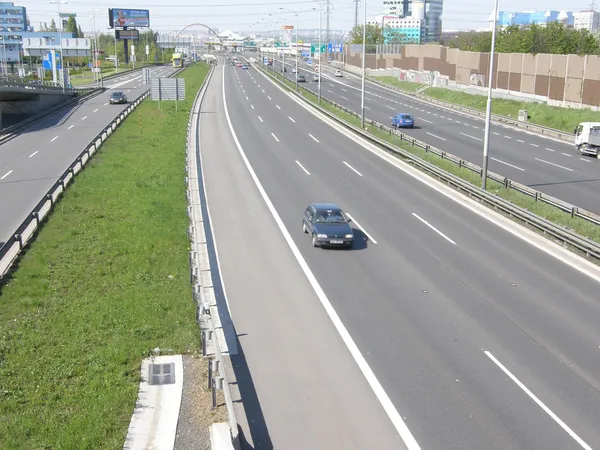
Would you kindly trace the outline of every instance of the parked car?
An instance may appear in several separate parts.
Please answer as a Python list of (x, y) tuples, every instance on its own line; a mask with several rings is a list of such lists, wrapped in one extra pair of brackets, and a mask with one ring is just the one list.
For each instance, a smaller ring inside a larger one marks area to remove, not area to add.
[(414, 119), (412, 115), (405, 113), (400, 113), (392, 117), (391, 124), (393, 127), (400, 128), (414, 128)]
[(327, 246), (351, 248), (354, 241), (354, 235), (350, 224), (351, 220), (342, 210), (339, 206), (331, 203), (312, 203), (305, 209), (302, 227), (304, 233), (310, 234), (313, 247), (323, 247)]
[(343, 75), (341, 71), (340, 70), (336, 70), (334, 74), (335, 77), (343, 77)]
[(127, 97), (124, 92), (118, 91), (112, 93), (109, 100), (110, 104), (126, 104), (127, 102)]

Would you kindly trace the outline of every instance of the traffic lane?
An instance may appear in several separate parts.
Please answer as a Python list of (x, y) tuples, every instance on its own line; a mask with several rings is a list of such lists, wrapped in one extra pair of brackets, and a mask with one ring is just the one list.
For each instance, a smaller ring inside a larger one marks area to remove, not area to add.
[[(493, 226), (494, 235), (485, 230), (490, 226), (488, 222), (478, 216), (474, 218), (457, 215), (453, 204), (441, 202), (442, 198), (431, 200), (431, 195), (422, 195), (421, 207), (428, 207), (422, 214), (413, 204), (414, 211), (427, 217), (443, 215), (435, 222), (456, 230), (463, 235), (469, 250), (471, 261), (485, 261), (489, 251), (505, 260), (499, 267), (510, 267), (511, 271), (502, 273), (502, 280), (517, 279), (519, 288), (524, 287), (534, 299), (543, 299), (543, 304), (532, 303), (526, 313), (521, 304), (520, 318), (528, 317), (532, 324), (538, 323), (541, 312), (545, 313), (545, 318), (536, 329), (527, 329), (527, 323), (521, 324), (528, 334), (541, 336), (540, 341), (549, 343), (563, 355), (576, 355), (572, 365), (582, 368), (581, 377), (589, 380), (600, 367), (595, 364), (596, 358), (586, 353), (579, 355), (572, 349), (589, 347), (594, 340), (593, 334), (588, 333), (584, 336), (576, 331), (580, 327), (592, 331), (600, 315), (598, 309), (589, 309), (590, 300), (593, 296), (598, 283), (569, 268), (566, 272), (564, 264), (529, 245), (522, 249), (522, 241)], [(397, 169), (381, 161), (362, 148), (348, 156), (348, 152), (357, 146), (342, 146), (343, 151), (337, 152), (338, 139), (309, 121), (304, 113), (294, 112), (294, 124), (300, 130), (311, 130), (320, 142), (319, 148), (327, 149), (327, 153), (321, 151), (311, 156), (307, 155), (309, 168), (311, 160), (322, 163), (330, 153), (336, 153), (335, 161), (349, 160), (361, 173), (360, 181), (370, 180), (374, 182), (372, 189), (379, 191), (371, 197), (393, 202), (390, 206), (402, 204), (402, 200), (409, 190), (407, 186), (395, 186), (399, 181)], [(495, 273), (491, 279), (479, 273), (470, 280), (471, 269), (462, 276), (472, 285), (477, 284), (483, 293), (486, 287), (494, 286)], [(516, 286), (502, 282), (493, 291), (503, 293), (499, 298), (506, 298), (514, 293)], [(272, 98), (284, 108), (284, 115), (290, 101), (271, 93)], [(578, 324), (567, 331), (560, 321), (569, 315), (571, 324)], [(469, 267), (468, 261), (448, 262), (448, 266)], [(550, 310), (542, 308), (550, 302), (550, 298), (556, 300)], [(543, 265), (537, 264), (532, 266), (529, 261), (544, 261)], [(510, 261), (518, 254), (522, 256), (515, 262)], [(557, 280), (553, 274), (565, 274)], [(484, 267), (494, 267), (492, 260)], [(491, 240), (495, 245), (486, 245), (487, 240)], [(563, 304), (565, 298), (570, 299), (568, 305)], [(306, 154), (311, 147), (303, 147)], [(369, 171), (376, 172), (367, 178)], [(560, 311), (553, 316), (552, 310)], [(514, 317), (515, 323), (519, 322), (518, 317)], [(502, 309), (502, 303), (495, 308)], [(554, 266), (546, 266), (546, 261)], [(563, 361), (569, 359), (561, 355)], [(390, 230), (391, 236), (396, 230)], [(445, 208), (440, 211), (440, 204)], [(508, 238), (510, 245), (505, 244)]]
[[(485, 119), (481, 117), (475, 116), (455, 110), (451, 108), (445, 108), (407, 94), (398, 93), (398, 92), (378, 85), (367, 80), (366, 83), (371, 93), (376, 93), (380, 96), (390, 98), (390, 97), (402, 100), (407, 104), (409, 103), (420, 109), (445, 113), (457, 116), (458, 120), (469, 121), (469, 124), (480, 124), (482, 128), (484, 127)], [(497, 123), (492, 123), (492, 129), (504, 134), (508, 134), (514, 139), (526, 140), (531, 146), (556, 146), (560, 151), (573, 152), (573, 144), (561, 140), (557, 140), (524, 130)], [(345, 75), (349, 83), (357, 89), (360, 89), (360, 78), (354, 75)], [(333, 68), (325, 67), (325, 70), (333, 71)]]
[[(298, 266), (253, 184), (232, 140), (223, 116), (222, 97), (219, 70), (216, 70), (208, 89), (202, 110), (219, 114), (203, 115), (201, 125), (202, 154), (207, 193), (213, 228), (219, 251), (219, 262), (237, 332), (243, 335), (240, 341), (274, 448), (404, 448), (401, 441), (323, 310), (305, 276)], [(269, 136), (257, 135), (252, 145), (262, 148), (268, 145)], [(253, 432), (254, 445), (265, 444), (264, 437)], [(257, 418), (249, 414), (248, 421), (256, 422)], [(244, 271), (238, 269), (243, 266), (253, 269)], [(240, 139), (245, 131), (237, 131)], [(238, 108), (230, 104), (229, 110)]]
[[(594, 160), (587, 158), (581, 158), (547, 147), (519, 148), (520, 143), (511, 141), (509, 136), (492, 131), (490, 156), (488, 161), (490, 170), (570, 203), (592, 211), (598, 211), (600, 207), (594, 188), (600, 187), (600, 179), (595, 172)], [(435, 145), (465, 160), (481, 165), (483, 140), (483, 130), (476, 126), (472, 126), (461, 131), (452, 125), (441, 126), (431, 120), (415, 115), (418, 129), (401, 130), (406, 134), (425, 142), (440, 141)], [(338, 103), (356, 111), (361, 100), (346, 92), (347, 97), (323, 86), (321, 96), (331, 98)], [(379, 102), (371, 102), (367, 113), (369, 117), (383, 123), (389, 122), (391, 111), (384, 110)], [(315, 92), (318, 88), (318, 83), (306, 83), (306, 87)], [(447, 118), (442, 115), (441, 119)]]
[[(319, 159), (319, 163), (317, 168), (312, 167), (307, 162), (307, 167), (309, 168), (311, 175), (311, 186), (316, 186), (313, 193), (306, 195), (304, 200), (296, 201), (290, 201), (294, 194), (301, 192), (307, 188), (300, 185), (296, 185), (290, 188), (290, 190), (285, 189), (285, 184), (284, 179), (291, 179), (293, 174), (300, 174), (300, 171), (296, 171), (292, 170), (290, 173), (286, 173), (285, 166), (281, 164), (282, 147), (274, 151), (272, 155), (268, 160), (277, 167), (270, 167), (265, 169), (262, 175), (265, 177), (263, 184), (272, 184), (272, 191), (268, 190), (269, 195), (281, 194), (286, 199), (276, 203), (276, 205), (285, 222), (287, 217), (288, 227), (293, 229), (297, 220), (298, 212), (297, 210), (292, 210), (287, 213), (282, 213), (279, 204), (281, 208), (285, 208), (286, 204), (295, 203), (301, 204), (301, 203), (310, 201), (309, 198), (315, 198), (314, 196), (322, 195), (323, 189), (318, 187), (318, 183), (315, 183), (313, 176), (318, 176), (318, 171), (322, 169), (327, 173), (322, 177), (333, 184), (335, 181), (335, 170), (329, 167), (323, 169), (323, 158)], [(339, 304), (340, 308), (340, 315), (345, 317), (344, 314), (348, 312), (344, 308), (344, 307), (348, 308), (348, 304), (358, 307), (362, 303), (361, 299), (368, 298), (371, 304), (374, 298), (382, 298), (382, 295), (377, 295), (372, 292), (365, 292), (361, 294), (360, 291), (359, 286), (368, 286), (376, 284), (368, 281), (364, 281), (359, 278), (363, 272), (370, 272), (370, 275), (373, 275), (372, 267), (378, 267), (377, 273), (380, 273), (379, 268), (375, 260), (369, 264), (365, 264), (363, 268), (355, 274), (352, 272), (350, 267), (341, 267), (338, 259), (337, 252), (335, 252), (335, 261), (330, 261), (319, 268), (317, 277), (320, 279), (322, 278), (318, 275), (322, 275), (323, 280), (321, 280), (322, 285), (326, 285), (328, 281), (334, 280), (331, 285), (331, 290), (326, 290), (326, 292), (333, 292), (338, 293), (342, 299)], [(398, 252), (402, 255), (408, 254), (416, 256), (411, 257), (409, 261), (404, 261), (408, 266), (405, 270), (401, 262), (397, 262), (391, 259), (392, 263), (387, 263), (386, 267), (394, 268), (387, 281), (388, 285), (390, 280), (397, 280), (399, 276), (396, 268), (400, 268), (400, 274), (409, 273), (415, 265), (415, 258), (419, 259), (424, 252), (420, 249), (411, 250), (406, 248), (403, 248), (402, 252)], [(412, 272), (408, 278), (410, 280), (415, 280), (419, 279), (419, 274), (426, 273), (434, 271), (431, 262), (425, 261), (418, 269), (414, 275)], [(456, 289), (464, 289), (463, 280), (457, 280), (452, 277), (448, 281), (439, 286), (441, 293), (447, 292), (453, 281), (457, 283)], [(313, 159), (308, 155), (304, 155), (310, 147), (299, 141), (299, 136), (295, 134), (292, 134), (291, 139), (303, 150), (297, 154), (301, 153), (310, 160)], [(343, 280), (335, 280), (336, 273), (327, 273), (327, 268), (338, 268), (348, 275), (345, 284)], [(456, 295), (456, 298), (464, 299), (467, 304), (477, 304), (477, 299), (472, 297), (469, 291), (465, 292), (461, 292)], [(466, 442), (460, 440), (457, 436), (453, 436), (450, 441), (454, 443), (453, 448), (458, 445), (463, 449), (468, 442), (472, 443), (479, 440), (472, 436)], [(253, 163), (258, 162), (258, 166), (265, 158), (266, 160), (264, 153), (269, 146), (270, 141), (267, 138), (267, 141), (260, 144), (260, 154)], [(361, 191), (349, 193), (347, 202), (342, 203), (348, 208), (352, 208), (351, 204), (356, 202), (359, 197), (360, 199)], [(365, 320), (365, 317), (369, 315), (369, 311), (361, 311), (359, 307), (355, 317), (357, 323), (364, 324)], [(382, 339), (384, 342), (390, 339), (390, 337), (387, 333), (388, 329), (386, 327), (386, 333), (380, 336), (379, 339), (373, 340), (369, 339), (365, 344), (371, 343), (377, 347)], [(406, 243), (427, 241), (421, 236), (409, 236), (404, 242)], [(397, 236), (397, 229), (400, 228), (404, 230), (410, 228), (401, 226), (401, 220), (394, 221), (394, 234)], [(373, 318), (379, 325), (382, 317), (396, 317), (385, 314), (379, 314), (377, 312)], [(358, 285), (357, 286), (351, 285), (349, 290), (346, 294), (345, 288), (348, 284), (347, 279), (352, 280), (358, 280)], [(267, 179), (270, 175), (268, 174), (282, 174), (282, 179), (274, 181)], [(252, 123), (251, 119), (239, 117), (238, 119), (233, 121), (235, 123)], [(364, 216), (371, 217), (370, 213), (365, 215), (365, 211), (361, 208), (360, 212), (361, 224), (365, 225)], [(497, 446), (500, 448), (506, 448), (505, 444), (511, 441), (515, 436), (511, 438), (508, 436), (503, 439), (503, 444)], [(394, 298), (393, 295), (399, 291), (394, 287), (388, 291), (387, 298)], [(331, 193), (327, 198), (329, 199), (335, 191), (335, 188), (330, 185), (325, 192)], [(441, 422), (445, 424), (454, 420), (454, 413), (451, 417), (441, 419)], [(308, 239), (304, 237), (305, 244), (308, 252), (315, 252), (308, 243)], [(374, 198), (379, 198), (369, 195), (364, 198), (364, 202), (372, 203)], [(382, 364), (386, 365), (387, 364), (385, 372), (389, 372), (389, 362), (386, 355)], [(414, 399), (416, 405), (418, 410), (418, 406), (423, 400), (422, 395)], [(441, 434), (439, 442), (448, 442), (449, 437)], [(376, 259), (381, 266), (381, 260), (385, 259), (389, 261), (392, 256), (389, 254), (387, 258), (381, 258), (377, 257)], [(443, 278), (444, 272), (441, 274), (436, 274), (432, 275), (435, 280), (440, 280), (440, 277)], [(283, 130), (285, 127), (286, 121), (275, 126), (278, 129)], [(469, 336), (475, 336), (471, 331), (463, 337), (465, 341), (469, 341)], [(390, 248), (387, 244), (383, 246), (377, 245), (376, 251), (380, 251), (381, 247), (386, 249)], [(429, 282), (423, 283), (420, 287), (426, 286), (431, 288), (431, 280), (426, 280)], [(415, 412), (413, 410), (402, 413), (414, 417)], [(346, 185), (343, 185), (345, 190), (351, 189), (354, 183)], [(402, 367), (416, 367), (412, 361), (411, 364), (403, 364)], [(287, 142), (285, 136), (290, 137), (289, 135), (284, 134), (280, 141), (281, 142)], [(511, 333), (513, 332), (513, 325), (510, 324), (506, 325)], [(239, 108), (233, 108), (237, 111), (240, 111), (244, 109), (243, 105), (239, 105)], [(401, 395), (399, 401), (406, 401), (405, 395)], [(333, 146), (335, 146), (335, 142), (324, 147), (329, 149)], [(413, 383), (411, 383), (411, 388), (407, 389), (409, 394), (414, 388)], [(385, 286), (385, 282), (378, 282), (376, 286)], [(438, 356), (430, 358), (432, 361), (436, 361), (440, 359)], [(429, 412), (423, 416), (424, 420), (431, 416)], [(335, 196), (336, 199), (344, 196), (344, 192)], [(491, 398), (502, 398), (502, 395), (492, 395)], [(430, 318), (425, 317), (423, 320), (425, 325)], [(252, 136), (252, 134), (247, 131), (243, 134), (247, 136)], [(389, 215), (392, 210), (386, 208), (386, 214)], [(486, 420), (482, 423), (491, 423), (491, 418)], [(469, 367), (474, 367), (474, 362), (470, 361)], [(482, 411), (477, 411), (478, 417), (482, 416)], [(460, 330), (464, 330), (465, 326), (462, 325), (458, 327)], [(428, 368), (428, 370), (423, 372), (431, 373), (432, 368)], [(467, 410), (473, 410), (473, 406), (468, 406)], [(310, 253), (305, 256), (305, 257), (310, 260)], [(546, 445), (551, 445), (552, 440), (549, 440)], [(360, 331), (358, 334), (357, 343), (360, 339)], [(422, 290), (416, 289), (415, 292), (419, 292), (420, 295)], [(377, 212), (373, 212), (373, 217), (377, 216)], [(301, 242), (297, 245), (302, 249), (302, 244)], [(390, 327), (393, 330), (397, 324), (395, 324)], [(494, 432), (492, 436), (496, 437), (498, 433)], [(495, 340), (491, 338), (487, 342), (492, 342)], [(359, 345), (360, 348), (365, 352), (364, 347)], [(442, 317), (446, 317), (446, 313), (442, 313)], [(412, 319), (411, 323), (416, 323), (418, 322)], [(379, 326), (376, 328), (381, 331), (382, 327)], [(503, 323), (503, 318), (499, 318), (500, 322)], [(407, 305), (402, 305), (401, 311)], [(486, 442), (489, 442), (488, 437), (485, 438)], [(475, 448), (478, 446), (476, 445), (468, 448)], [(260, 169), (255, 168), (258, 174)], [(441, 327), (435, 326), (434, 329), (438, 329)], [(490, 412), (491, 416), (495, 416), (495, 414)], [(454, 400), (452, 404), (456, 404), (456, 400)], [(288, 171), (291, 164), (288, 164)], [(406, 189), (405, 189), (400, 192), (406, 192)], [(526, 430), (522, 431), (527, 435)], [(369, 224), (365, 226), (369, 229)], [(358, 324), (356, 328), (361, 328)], [(489, 381), (489, 376), (485, 378)], [(414, 381), (418, 384), (418, 379)], [(523, 437), (520, 432), (519, 437)], [(259, 177), (263, 180), (260, 173)], [(527, 409), (526, 404), (523, 408)], [(359, 295), (355, 297), (358, 291)], [(343, 322), (349, 324), (346, 320)], [(348, 146), (344, 145), (344, 149)], [(481, 364), (481, 359), (478, 363)], [(464, 395), (462, 398), (466, 398)], [(457, 426), (460, 424), (454, 424)], [(375, 342), (378, 344), (373, 344)]]
[[(89, 141), (114, 119), (123, 110), (130, 104), (111, 105), (109, 101), (112, 92), (108, 91), (100, 95), (90, 99), (67, 113), (58, 114), (59, 120), (50, 126), (42, 126), (29, 128), (13, 139), (0, 146), (0, 150), (4, 167), (14, 164), (17, 160), (26, 159), (35, 151), (42, 152), (47, 144), (55, 143), (67, 133), (70, 139), (73, 134), (80, 136), (89, 136)], [(127, 94), (130, 101), (135, 99), (144, 92), (144, 88), (132, 88), (126, 87)], [(63, 140), (62, 145), (67, 145)]]
[[(473, 254), (472, 260), (485, 261), (488, 247), (485, 242), (489, 239), (494, 243), (502, 243), (500, 247), (493, 245), (490, 249), (494, 255), (503, 255), (508, 267), (518, 266), (514, 272), (519, 276), (519, 285), (537, 289), (535, 298), (541, 298), (546, 303), (552, 298), (559, 301), (552, 308), (563, 308), (555, 318), (562, 318), (574, 314), (571, 323), (577, 323), (582, 326), (587, 323), (587, 330), (594, 330), (593, 324), (600, 318), (597, 309), (591, 310), (586, 309), (596, 289), (596, 283), (569, 268), (566, 272), (563, 264), (530, 246), (522, 247), (521, 241), (494, 227), (494, 231), (499, 232), (492, 236), (486, 230), (489, 224), (479, 217), (464, 219), (462, 215), (456, 215), (455, 205), (436, 201), (432, 203), (431, 196), (423, 196), (430, 209), (424, 213), (430, 215), (440, 215), (440, 205), (444, 206), (442, 218), (437, 222), (452, 227), (461, 232), (473, 227), (480, 241), (473, 239), (473, 231), (469, 231), (464, 241), (470, 245), (470, 251), (479, 252), (486, 248), (486, 252)], [(380, 192), (372, 198), (389, 198), (398, 205), (407, 191), (407, 186), (394, 186), (398, 181), (398, 170), (384, 163), (383, 168), (386, 172), (378, 172), (368, 179), (377, 181), (373, 188), (379, 188)], [(295, 113), (295, 122), (300, 130), (311, 129), (318, 136), (322, 146), (330, 152), (336, 152), (336, 141), (327, 142), (327, 129), (320, 131), (315, 125), (303, 121), (303, 115)], [(358, 148), (358, 152), (353, 152), (351, 159), (365, 176), (365, 168), (376, 162), (378, 168), (382, 162), (367, 151)], [(586, 348), (593, 339), (589, 334), (585, 340), (573, 342), (568, 336), (579, 336), (574, 327), (567, 336), (558, 340), (570, 344), (562, 349), (563, 354), (572, 353), (573, 348)], [(595, 364), (586, 365), (596, 360), (590, 354), (577, 364), (587, 368), (587, 375), (582, 378), (590, 379), (589, 375), (600, 369)], [(552, 343), (553, 337), (562, 336), (563, 327), (556, 324), (556, 330), (541, 340)], [(538, 316), (541, 305), (532, 305), (529, 317), (533, 324)], [(554, 267), (531, 265), (528, 261), (537, 261), (541, 259), (550, 262)], [(574, 278), (564, 284), (564, 276), (557, 282), (554, 277), (554, 273), (560, 273)], [(344, 152), (335, 157), (339, 160), (349, 157), (348, 152), (356, 147), (344, 147)], [(514, 254), (525, 254), (516, 262), (509, 263)], [(468, 267), (467, 262), (452, 263), (458, 267)], [(477, 275), (473, 281), (477, 282), (486, 279), (483, 275)], [(543, 327), (534, 331), (541, 336), (545, 333)], [(482, 286), (492, 286), (492, 280), (487, 280)], [(563, 302), (565, 298), (571, 299), (566, 308)], [(512, 245), (507, 247), (505, 241), (510, 238)], [(511, 274), (505, 273), (503, 279), (511, 278)], [(514, 293), (512, 285), (506, 295)], [(560, 347), (560, 342), (555, 342), (554, 347)], [(278, 102), (285, 108), (286, 102)], [(544, 290), (543, 286), (550, 286), (549, 290)], [(326, 157), (321, 151), (319, 158)]]
[[(103, 104), (99, 98), (97, 103), (87, 105), (77, 114), (73, 114), (70, 119), (59, 128), (48, 129), (22, 135), (0, 147), (3, 151), (0, 186), (0, 210), (4, 212), (0, 216), (0, 240), (5, 241), (16, 228), (27, 216), (43, 196), (91, 141), (124, 107), (115, 105), (101, 109)], [(98, 109), (99, 114), (93, 115), (94, 109)], [(87, 110), (92, 112), (86, 115)]]

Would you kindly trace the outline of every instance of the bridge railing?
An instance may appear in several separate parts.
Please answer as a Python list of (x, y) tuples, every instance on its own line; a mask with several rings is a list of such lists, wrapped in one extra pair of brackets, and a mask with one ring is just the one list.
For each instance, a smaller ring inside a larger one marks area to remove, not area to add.
[(52, 82), (42, 81), (34, 80), (36, 81), (24, 81), (21, 79), (14, 77), (2, 77), (0, 80), (0, 87), (17, 88), (33, 89), (37, 89), (47, 91), (63, 92), (75, 93), (79, 90), (75, 88), (66, 87), (64, 88), (58, 84)]

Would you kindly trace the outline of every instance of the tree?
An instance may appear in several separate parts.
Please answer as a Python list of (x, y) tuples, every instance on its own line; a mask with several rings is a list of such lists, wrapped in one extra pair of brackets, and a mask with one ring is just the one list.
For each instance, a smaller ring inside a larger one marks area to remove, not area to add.
[(81, 28), (81, 25), (78, 24), (77, 29), (77, 33), (76, 37), (80, 38), (84, 38), (85, 36)]
[(52, 19), (48, 31), (55, 32), (59, 31), (57, 29), (56, 23), (54, 19)]
[[(369, 23), (366, 27), (366, 45), (373, 45), (384, 44), (383, 28), (377, 24), (373, 25)], [(363, 44), (363, 25), (357, 25), (351, 30), (350, 35), (350, 43), (355, 44)]]
[[(576, 30), (557, 22), (541, 25), (535, 24), (525, 27), (511, 26), (498, 30), (495, 50), (499, 53), (562, 54), (598, 54), (600, 50), (600, 42), (597, 36), (593, 35), (586, 30)], [(467, 51), (482, 52), (489, 52), (491, 48), (491, 32), (471, 32), (458, 34), (446, 44), (450, 47)]]
[(67, 32), (73, 33), (74, 37), (78, 37), (77, 34), (78, 33), (77, 26), (76, 18), (73, 16), (69, 16), (67, 20), (66, 25), (64, 31)]

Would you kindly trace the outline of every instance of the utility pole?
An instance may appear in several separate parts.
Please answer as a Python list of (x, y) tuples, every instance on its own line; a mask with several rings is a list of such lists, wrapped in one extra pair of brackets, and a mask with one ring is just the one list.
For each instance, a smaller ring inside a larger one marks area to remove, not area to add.
[(359, 15), (359, 10), (360, 0), (353, 0), (355, 4), (354, 21), (354, 25), (355, 29), (358, 25)]
[(326, 60), (328, 63), (329, 59), (329, 43), (331, 43), (330, 19), (331, 13), (331, 0), (327, 0), (326, 3)]

